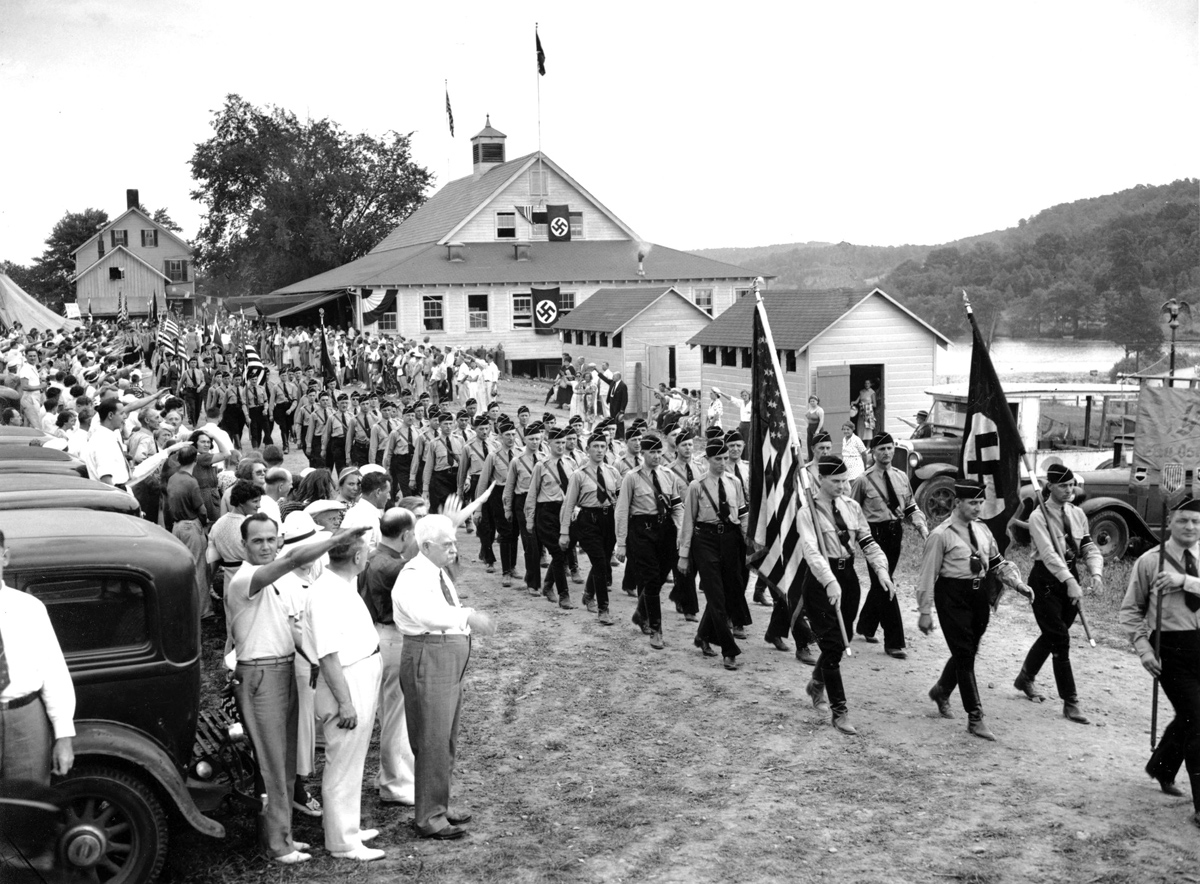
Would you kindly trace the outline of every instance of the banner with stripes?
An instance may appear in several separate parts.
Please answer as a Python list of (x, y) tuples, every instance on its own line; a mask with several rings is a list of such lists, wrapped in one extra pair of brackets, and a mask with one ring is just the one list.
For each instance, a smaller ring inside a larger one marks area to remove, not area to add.
[(364, 325), (377, 322), (384, 313), (392, 312), (396, 310), (397, 289), (384, 289), (374, 290), (365, 287), (361, 292), (363, 321)]
[(118, 297), (117, 316), (117, 322), (127, 322), (129, 318), (128, 306), (126, 300), (124, 299), (123, 292), (119, 291)]
[(166, 313), (159, 325), (156, 344), (164, 356), (174, 357), (182, 355), (182, 349), (180, 345), (180, 328), (172, 313)]
[(244, 347), (245, 371), (245, 379), (248, 381), (265, 374), (265, 367), (256, 348), (252, 344), (246, 343)]
[(755, 566), (776, 592), (786, 595), (798, 575), (802, 559), (798, 522), (801, 496), (798, 471), (803, 468), (797, 435), (791, 424), (791, 411), (786, 388), (781, 382), (775, 348), (763, 302), (759, 296), (753, 318), (753, 405), (750, 446), (750, 535), (762, 555)]

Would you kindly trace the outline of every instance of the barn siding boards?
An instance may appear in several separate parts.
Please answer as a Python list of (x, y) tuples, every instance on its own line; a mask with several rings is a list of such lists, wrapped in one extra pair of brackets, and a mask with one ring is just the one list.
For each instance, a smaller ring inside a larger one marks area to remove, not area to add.
[[(151, 295), (157, 293), (162, 307), (162, 294), (167, 283), (165, 279), (128, 255), (110, 250), (100, 262), (76, 282), (76, 298), (82, 312), (86, 314), (90, 298), (92, 312), (96, 315), (113, 315), (117, 314), (118, 294), (123, 294), (130, 314), (134, 316), (148, 314)], [(125, 279), (113, 280), (108, 277), (111, 267), (119, 267), (125, 270)]]
[[(736, 400), (740, 399), (741, 389), (752, 390), (752, 370), (738, 367), (702, 364), (702, 400), (706, 409), (711, 388), (715, 386)], [(801, 354), (797, 360), (797, 372), (783, 371), (784, 384), (788, 392), (789, 401), (798, 430), (803, 434), (806, 424), (803, 413), (807, 405), (807, 376)], [(737, 404), (723, 399), (723, 426), (730, 430), (737, 425), (739, 412)], [(698, 353), (701, 347), (690, 348)]]
[[(627, 234), (589, 200), (561, 176), (547, 165), (542, 165), (549, 187), (549, 195), (543, 198), (530, 194), (530, 178), (538, 169), (537, 163), (520, 175), (493, 199), (473, 218), (454, 235), (455, 240), (461, 242), (496, 242), (496, 212), (515, 212), (515, 206), (537, 205), (540, 201), (554, 205), (567, 204), (571, 210), (583, 212), (583, 234), (580, 238), (586, 240), (628, 240)], [(532, 226), (516, 212), (516, 235), (513, 241), (533, 241)], [(542, 236), (538, 241), (545, 241), (546, 237)]]

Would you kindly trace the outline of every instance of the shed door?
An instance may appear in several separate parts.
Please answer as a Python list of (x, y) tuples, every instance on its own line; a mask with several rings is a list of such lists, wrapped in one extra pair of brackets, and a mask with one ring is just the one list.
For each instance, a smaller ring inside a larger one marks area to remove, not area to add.
[[(815, 392), (825, 413), (824, 427), (833, 440), (835, 453), (841, 453), (841, 426), (849, 417), (851, 396), (850, 383), (850, 369), (848, 365), (816, 366), (816, 379)], [(794, 404), (798, 425), (806, 422), (802, 414), (809, 404), (806, 402)]]
[(672, 387), (671, 368), (672, 347), (647, 345), (647, 368), (648, 372), (647, 383), (652, 387), (657, 388), (658, 383), (664, 383)]

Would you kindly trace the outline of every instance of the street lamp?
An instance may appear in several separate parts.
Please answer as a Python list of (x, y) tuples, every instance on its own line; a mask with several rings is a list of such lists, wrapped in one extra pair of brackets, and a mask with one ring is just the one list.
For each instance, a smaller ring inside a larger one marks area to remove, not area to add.
[(1191, 320), (1191, 312), (1190, 305), (1186, 302), (1172, 298), (1162, 305), (1160, 317), (1168, 321), (1171, 332), (1171, 338), (1169, 356), (1169, 370), (1168, 387), (1173, 387), (1173, 377), (1175, 369), (1176, 343), (1177, 330), (1180, 324), (1180, 314), (1184, 315), (1186, 321), (1190, 324)]

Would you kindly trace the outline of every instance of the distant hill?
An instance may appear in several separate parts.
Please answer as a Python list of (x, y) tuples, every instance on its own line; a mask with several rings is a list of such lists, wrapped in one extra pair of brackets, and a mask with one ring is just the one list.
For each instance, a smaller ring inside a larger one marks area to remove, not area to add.
[(698, 250), (696, 254), (737, 265), (752, 267), (776, 277), (772, 282), (774, 287), (789, 289), (857, 288), (875, 284), (894, 268), (909, 259), (923, 261), (931, 247), (915, 245), (879, 247), (854, 245), (846, 242), (836, 243), (809, 242), (801, 244), (785, 244), (747, 248), (721, 248)]

